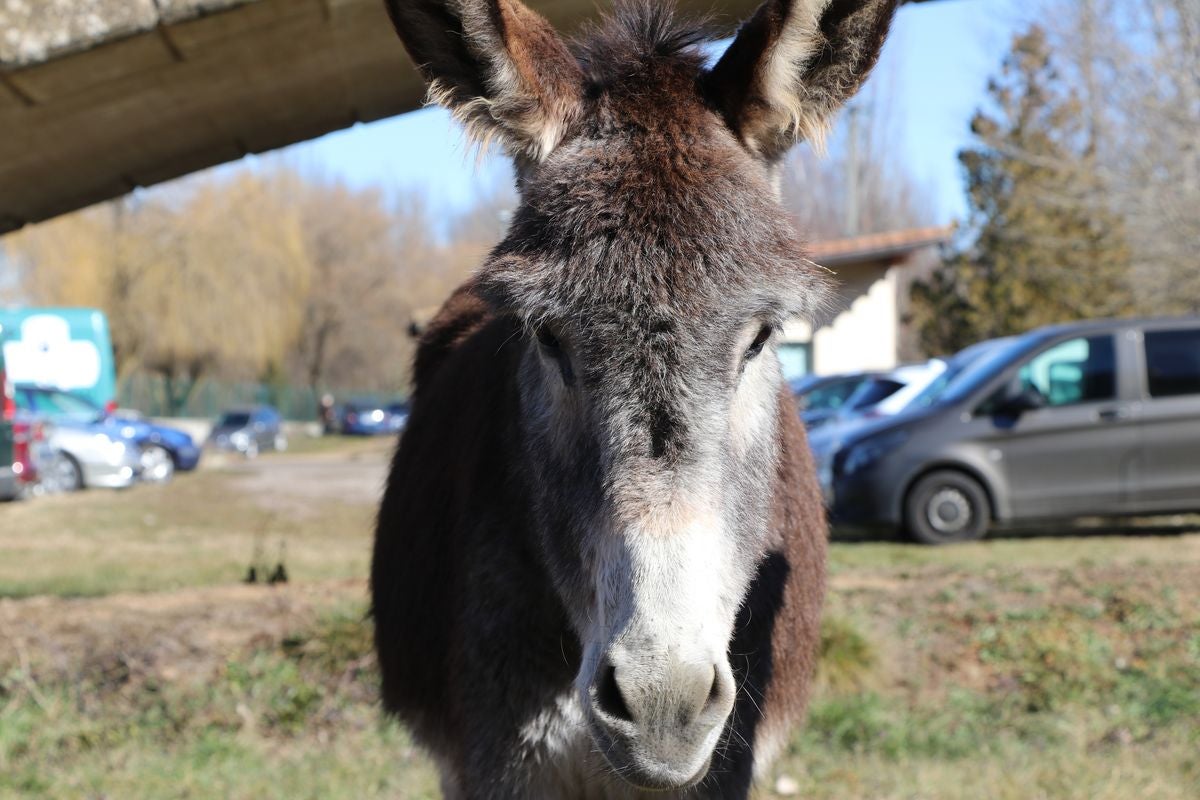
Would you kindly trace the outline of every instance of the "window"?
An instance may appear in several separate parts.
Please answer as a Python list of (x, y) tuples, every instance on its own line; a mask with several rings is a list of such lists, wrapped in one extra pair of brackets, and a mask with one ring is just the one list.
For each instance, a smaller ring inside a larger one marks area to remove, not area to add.
[(28, 389), (18, 392), (19, 396), (23, 394), (26, 398), (25, 404), (32, 410), (41, 413), (57, 416), (63, 415), (81, 418), (94, 418), (100, 413), (100, 409), (87, 400), (62, 391), (37, 389)]
[(845, 402), (866, 379), (861, 377), (843, 379), (836, 379), (803, 394), (805, 410), (835, 410), (841, 407)]
[(784, 342), (778, 346), (777, 351), (783, 377), (789, 381), (805, 376), (811, 372), (811, 353), (812, 345), (808, 343)]
[(1021, 391), (1035, 391), (1041, 394), (1049, 407), (1062, 406), (1114, 399), (1116, 394), (1115, 350), (1112, 335), (1073, 339), (1054, 346), (1034, 357), (1020, 369), (1019, 378)]
[(1200, 329), (1157, 331), (1146, 332), (1144, 338), (1149, 394), (1153, 397), (1163, 397), (1200, 394)]
[(887, 378), (877, 378), (865, 383), (857, 389), (853, 395), (847, 402), (852, 410), (857, 410), (871, 407), (894, 394), (903, 387), (903, 383)]

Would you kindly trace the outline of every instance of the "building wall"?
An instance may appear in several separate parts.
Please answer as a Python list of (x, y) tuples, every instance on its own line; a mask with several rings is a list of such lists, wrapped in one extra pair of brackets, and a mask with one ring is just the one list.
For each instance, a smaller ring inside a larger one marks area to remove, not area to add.
[(943, 353), (927, 353), (920, 341), (919, 334), (911, 319), (912, 311), (911, 292), (913, 284), (918, 281), (928, 281), (941, 262), (938, 247), (926, 247), (910, 255), (896, 273), (897, 281), (897, 304), (899, 319), (899, 334), (897, 346), (898, 360), (903, 363), (918, 362)]
[(882, 262), (841, 265), (836, 271), (836, 282), (828, 312), (818, 318), (814, 327), (801, 321), (785, 327), (783, 342), (811, 342), (813, 372), (821, 375), (853, 371), (890, 369), (897, 365), (901, 321), (898, 306), (898, 283), (901, 267)]

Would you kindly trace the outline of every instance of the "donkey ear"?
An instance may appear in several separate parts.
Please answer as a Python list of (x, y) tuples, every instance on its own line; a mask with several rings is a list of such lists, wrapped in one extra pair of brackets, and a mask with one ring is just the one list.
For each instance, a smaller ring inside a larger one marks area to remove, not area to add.
[(429, 86), (429, 99), (448, 108), (476, 140), (485, 144), (494, 137), (500, 138), (513, 155), (541, 161), (557, 146), (576, 113), (582, 95), (583, 75), (576, 61), (549, 22), (517, 0), (386, 0), (388, 13), (406, 49)]
[(779, 158), (796, 142), (807, 138), (820, 145), (835, 111), (859, 89), (877, 60), (899, 0), (767, 0), (741, 28), (733, 42), (705, 79), (709, 94), (747, 147), (771, 161)]

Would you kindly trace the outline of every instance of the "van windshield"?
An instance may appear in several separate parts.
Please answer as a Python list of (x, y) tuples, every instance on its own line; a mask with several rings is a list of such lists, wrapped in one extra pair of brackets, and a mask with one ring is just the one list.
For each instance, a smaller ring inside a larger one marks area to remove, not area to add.
[(984, 341), (968, 347), (949, 359), (947, 369), (912, 401), (909, 407), (913, 409), (956, 403), (970, 395), (981, 385), (989, 381), (1032, 346), (1030, 337), (1020, 336)]

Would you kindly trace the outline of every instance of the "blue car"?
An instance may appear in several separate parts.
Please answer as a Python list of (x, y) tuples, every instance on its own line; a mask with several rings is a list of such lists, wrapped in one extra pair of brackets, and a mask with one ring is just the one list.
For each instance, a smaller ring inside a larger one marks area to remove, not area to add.
[(142, 480), (157, 483), (169, 481), (176, 470), (187, 471), (195, 469), (200, 461), (200, 449), (187, 433), (170, 427), (153, 424), (130, 412), (111, 414), (85, 398), (56, 388), (20, 384), (15, 387), (15, 397), (18, 408), (56, 422), (65, 420), (88, 427), (115, 439), (132, 441), (139, 448)]
[(389, 405), (368, 400), (354, 400), (346, 403), (343, 409), (341, 431), (345, 435), (373, 436), (397, 432), (407, 414), (402, 416)]

